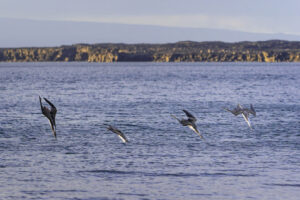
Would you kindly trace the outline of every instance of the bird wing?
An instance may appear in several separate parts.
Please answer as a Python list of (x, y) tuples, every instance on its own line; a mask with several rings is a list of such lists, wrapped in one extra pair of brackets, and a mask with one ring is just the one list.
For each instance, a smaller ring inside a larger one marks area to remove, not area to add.
[(44, 99), (51, 107), (51, 112), (52, 112), (56, 114), (57, 110), (56, 108), (48, 99), (44, 98)]
[(250, 104), (250, 108), (249, 113), (250, 113), (256, 117), (256, 112), (252, 104)]
[(190, 113), (186, 110), (183, 110), (183, 111), (186, 115), (187, 116), (189, 121), (194, 122), (198, 120)]
[(41, 106), (41, 110), (45, 117), (46, 116), (51, 122), (51, 116), (50, 111), (47, 107), (42, 105), (41, 97), (39, 97), (40, 105)]
[(50, 113), (54, 126), (56, 126), (55, 119), (55, 118), (57, 111), (56, 107), (47, 99), (45, 97), (44, 99), (51, 107)]
[(181, 121), (175, 116), (171, 114), (171, 117), (175, 119), (179, 122)]
[(254, 109), (252, 103), (250, 106), (250, 109), (246, 108), (241, 110), (244, 111), (242, 112), (249, 114), (247, 115), (252, 114), (254, 116), (256, 116), (256, 111)]
[(107, 130), (109, 130), (113, 132), (115, 132), (115, 128), (110, 125), (107, 127)]
[(242, 113), (242, 109), (239, 107), (235, 108), (233, 111), (232, 109), (232, 113), (236, 116)]
[(41, 111), (43, 111), (43, 107), (40, 95), (39, 97), (40, 104), (41, 108)]
[(124, 143), (128, 142), (128, 139), (126, 137), (121, 131), (114, 127), (110, 125), (109, 124), (109, 128), (108, 126), (107, 129), (118, 135), (120, 138)]
[(236, 116), (242, 113), (242, 111), (238, 108), (236, 108), (232, 110), (225, 108), (226, 111), (230, 112)]

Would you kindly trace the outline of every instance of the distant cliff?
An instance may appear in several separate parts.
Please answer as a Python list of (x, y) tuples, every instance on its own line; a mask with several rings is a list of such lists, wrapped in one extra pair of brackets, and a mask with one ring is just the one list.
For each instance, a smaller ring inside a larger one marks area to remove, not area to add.
[(112, 43), (104, 44), (78, 44), (70, 46), (35, 48), (4, 48), (0, 49), (0, 62), (18, 62), (69, 61), (107, 62), (141, 61), (146, 62), (300, 62), (300, 42), (294, 42), (275, 40), (270, 41), (252, 42), (224, 43), (225, 42), (194, 42), (188, 41), (165, 44), (116, 44)]

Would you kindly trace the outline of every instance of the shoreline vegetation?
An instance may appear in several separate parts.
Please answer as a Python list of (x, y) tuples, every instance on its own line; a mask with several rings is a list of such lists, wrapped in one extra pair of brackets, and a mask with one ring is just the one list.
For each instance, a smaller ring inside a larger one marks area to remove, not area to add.
[(58, 47), (5, 48), (0, 48), (0, 62), (49, 62), (53, 61), (58, 62), (70, 62), (74, 61), (79, 62), (162, 62), (300, 62), (300, 41), (294, 41), (269, 40), (270, 41), (246, 42), (229, 43), (221, 42), (202, 42), (184, 41), (175, 43), (157, 44), (132, 44), (114, 43), (92, 44), (84, 44), (66, 45)]

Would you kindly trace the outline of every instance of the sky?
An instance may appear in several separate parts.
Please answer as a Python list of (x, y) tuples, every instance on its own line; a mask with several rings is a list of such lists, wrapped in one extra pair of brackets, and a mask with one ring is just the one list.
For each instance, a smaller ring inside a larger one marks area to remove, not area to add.
[(0, 18), (30, 19), (37, 20), (45, 20), (103, 22), (148, 25), (156, 25), (174, 27), (183, 27), (206, 28), (236, 30), (254, 33), (283, 33), (287, 34), (300, 35), (300, 0), (0, 0)]

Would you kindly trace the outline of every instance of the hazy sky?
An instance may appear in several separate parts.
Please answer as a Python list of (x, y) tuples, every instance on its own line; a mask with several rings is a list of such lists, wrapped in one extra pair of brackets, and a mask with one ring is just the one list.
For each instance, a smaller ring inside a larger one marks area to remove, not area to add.
[(284, 33), (300, 35), (300, 0), (0, 0), (0, 18), (13, 18), (47, 20), (63, 20), (82, 21), (105, 22), (110, 22), (130, 24), (140, 24), (185, 27), (211, 28), (237, 30), (250, 32), (267, 33)]

